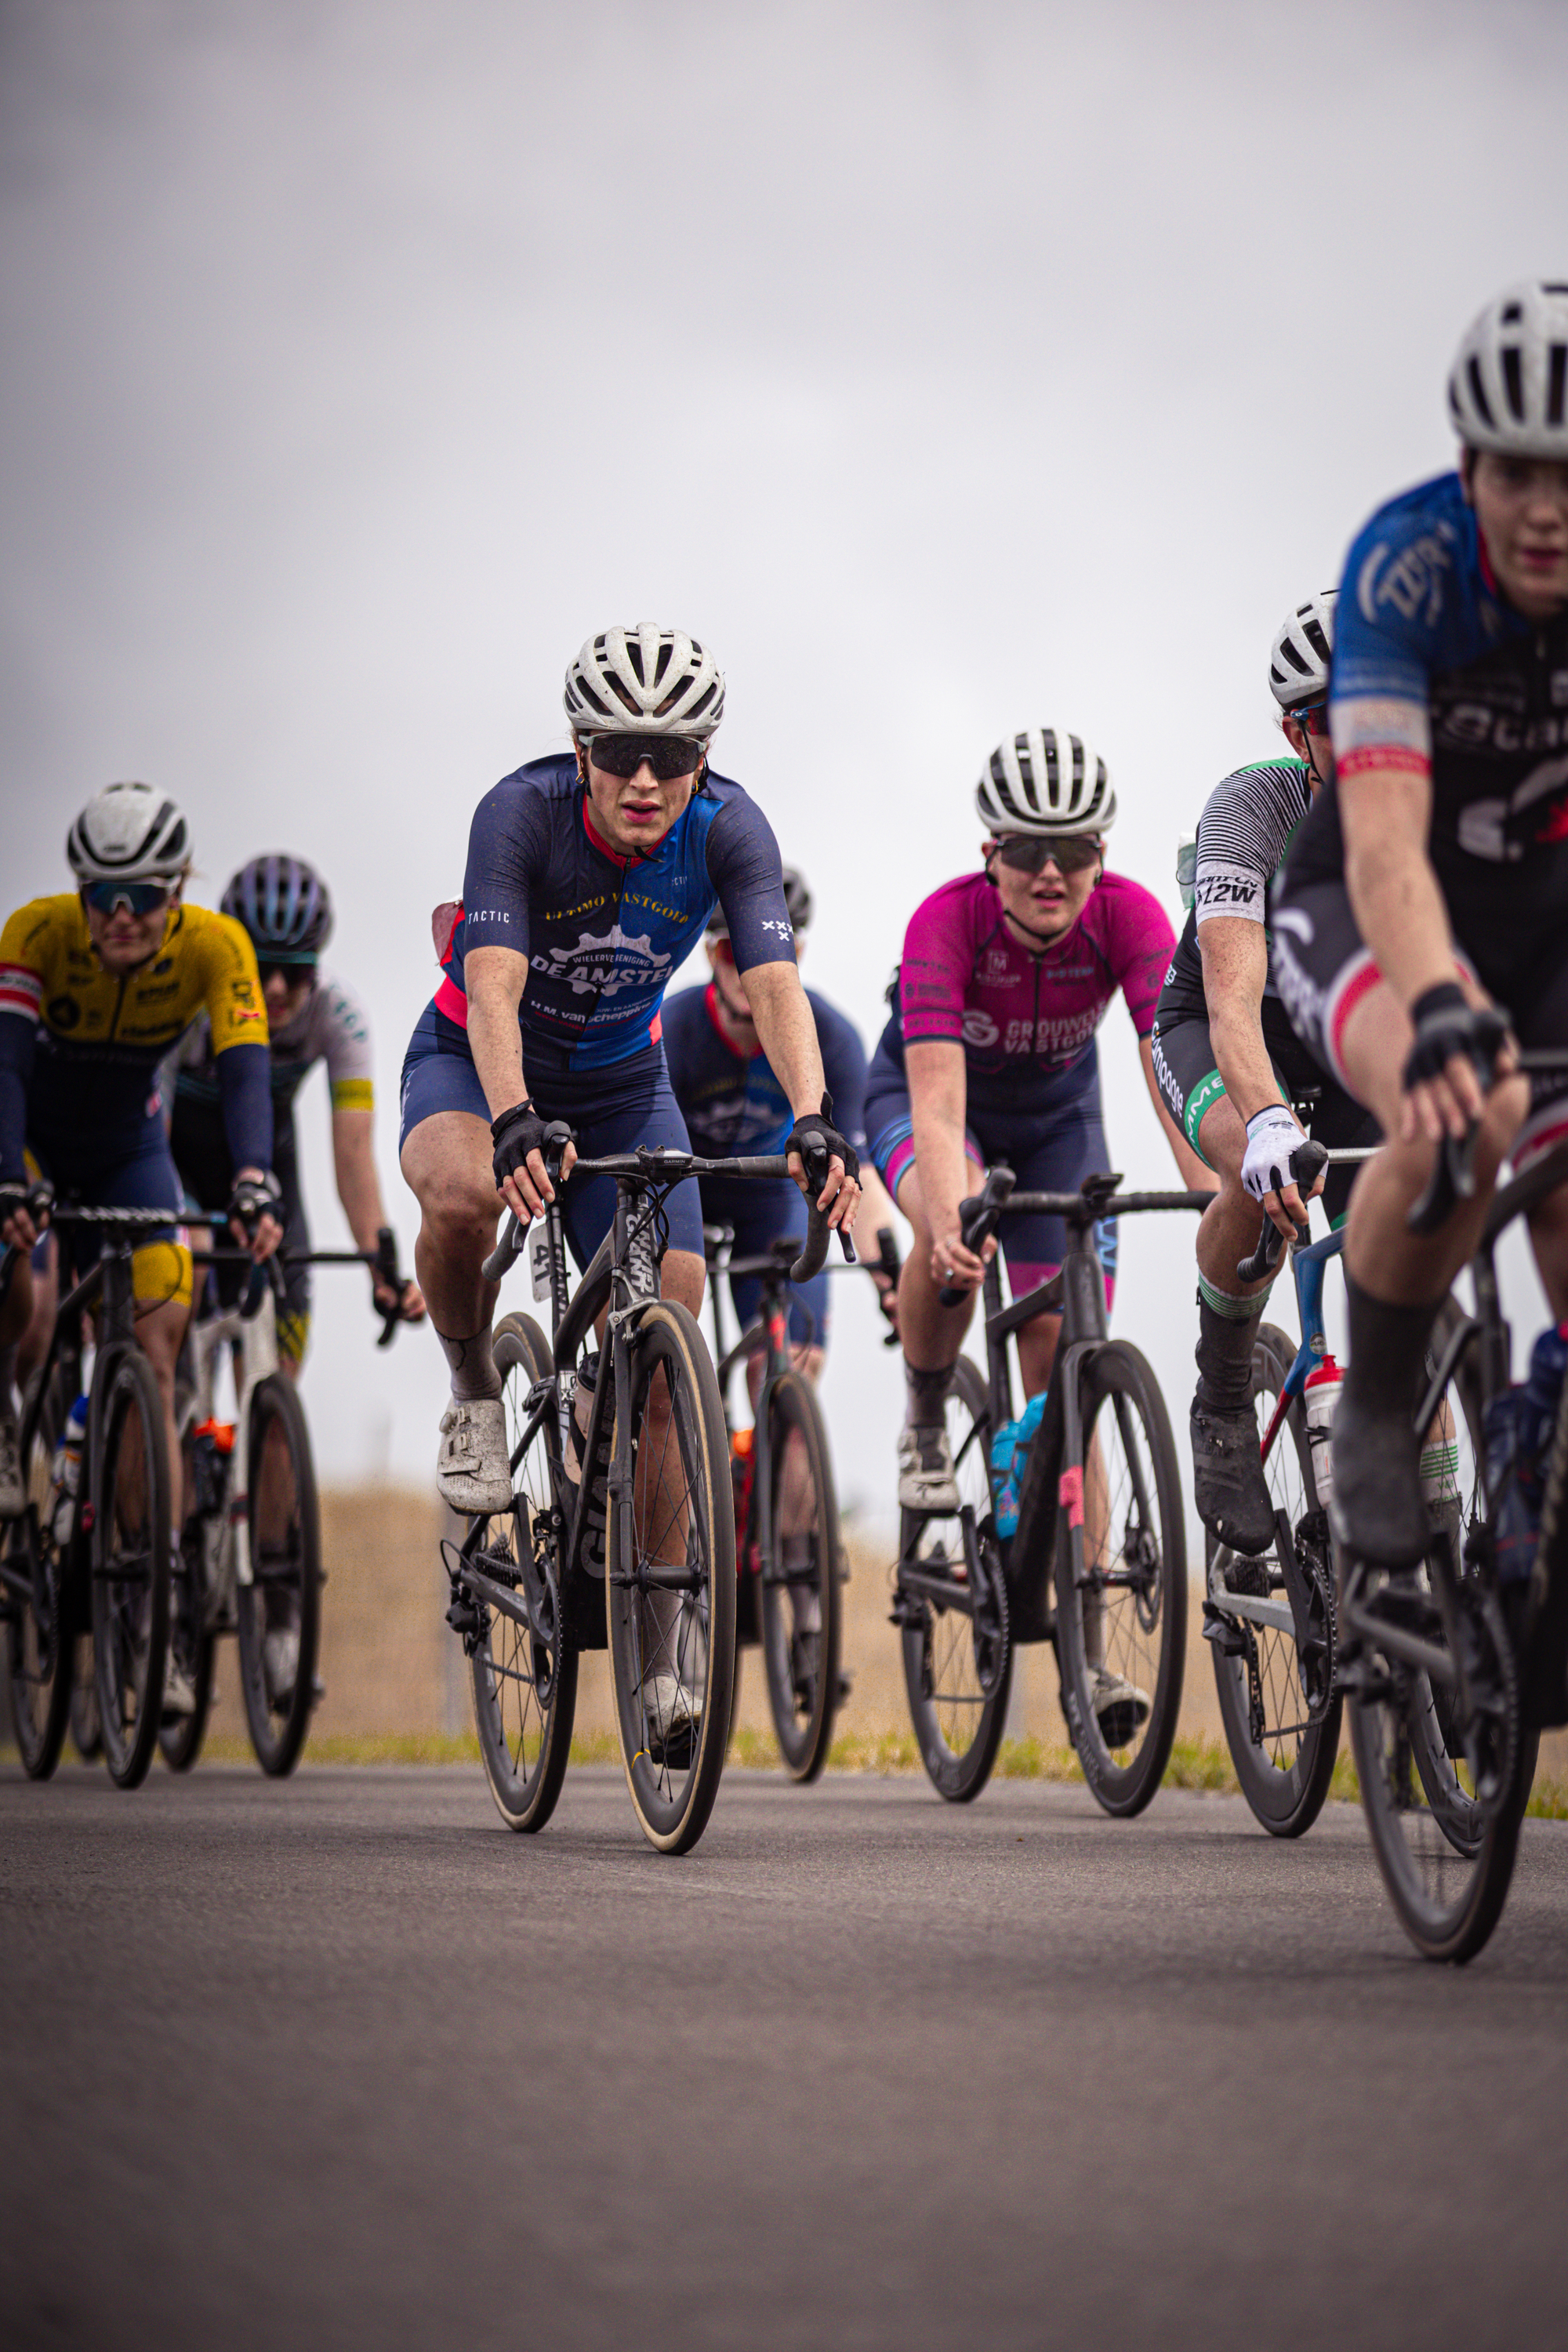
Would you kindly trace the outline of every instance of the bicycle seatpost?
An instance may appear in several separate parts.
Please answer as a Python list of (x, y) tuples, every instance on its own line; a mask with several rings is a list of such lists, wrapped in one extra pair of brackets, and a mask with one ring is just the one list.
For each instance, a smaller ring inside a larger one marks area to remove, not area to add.
[[(1016, 1186), (1016, 1177), (1011, 1169), (1000, 1164), (990, 1170), (981, 1192), (960, 1203), (961, 1235), (966, 1247), (976, 1253), (997, 1229), (1004, 1206)], [(939, 1302), (951, 1308), (963, 1303), (972, 1294), (962, 1286), (946, 1285), (939, 1291)]]
[[(1244, 1284), (1258, 1281), (1276, 1265), (1285, 1244), (1285, 1238), (1272, 1220), (1265, 1215), (1258, 1246), (1251, 1255), (1237, 1264), (1237, 1276)], [(1320, 1142), (1307, 1138), (1291, 1151), (1289, 1166), (1290, 1178), (1301, 1190), (1313, 1184), (1330, 1159), (1327, 1149)], [(1298, 1227), (1298, 1238), (1305, 1238), (1310, 1227), (1303, 1223)]]

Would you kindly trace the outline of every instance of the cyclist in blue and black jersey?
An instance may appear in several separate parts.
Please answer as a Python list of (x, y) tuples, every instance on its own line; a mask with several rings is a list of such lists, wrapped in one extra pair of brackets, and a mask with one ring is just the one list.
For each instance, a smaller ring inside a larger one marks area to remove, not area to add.
[[(716, 907), (706, 930), (711, 976), (707, 985), (669, 996), (664, 1007), (664, 1043), (671, 1085), (696, 1151), (708, 1157), (779, 1152), (793, 1123), (788, 1099), (763, 1049), (723, 910)], [(819, 993), (807, 989), (836, 1124), (861, 1157), (862, 1209), (874, 1229), (891, 1223), (891, 1203), (865, 1157), (866, 1053), (853, 1024)], [(773, 1186), (707, 1177), (699, 1184), (704, 1219), (734, 1228), (737, 1256), (766, 1252), (774, 1240), (804, 1233), (805, 1209), (798, 1188), (784, 1181)], [(814, 1379), (819, 1370), (830, 1321), (829, 1283), (826, 1271), (792, 1293), (790, 1333), (800, 1366)], [(785, 899), (799, 957), (812, 917), (812, 894), (796, 868), (784, 867)], [(761, 1281), (743, 1276), (731, 1284), (734, 1307), (742, 1328), (759, 1303)], [(872, 1273), (887, 1302), (896, 1298), (896, 1286), (873, 1265)], [(763, 1371), (760, 1358), (748, 1366), (754, 1394)]]
[[(797, 968), (776, 843), (763, 813), (739, 785), (710, 772), (707, 750), (722, 713), (725, 685), (710, 652), (682, 633), (648, 626), (609, 630), (584, 644), (565, 678), (572, 751), (531, 761), (492, 788), (473, 818), (462, 903), (444, 923), (443, 984), (414, 1031), (402, 1076), (402, 1166), (423, 1213), (416, 1270), (452, 1374), (452, 1399), (442, 1418), (437, 1486), (452, 1507), (473, 1514), (504, 1509), (510, 1498), (508, 1440), (489, 1332), (496, 1292), (481, 1275), (503, 1203), (528, 1221), (554, 1195), (541, 1152), (547, 1123), (569, 1121), (588, 1157), (648, 1145), (689, 1148), (665, 1064), (659, 1013), (667, 982), (701, 935), (716, 899), (723, 908), (767, 1058), (782, 1080), (794, 1119), (785, 1142), (805, 1183), (802, 1147), (830, 1155), (821, 1202), (834, 1226), (852, 1223), (858, 1194), (857, 1153), (823, 1113), (823, 1061)], [(670, 1194), (663, 1293), (698, 1311), (704, 1283), (700, 1209), (693, 1184)], [(613, 1219), (614, 1185), (600, 1180), (563, 1188), (563, 1211), (571, 1250), (584, 1266)]]
[[(1521, 1162), (1568, 1130), (1568, 1091), (1560, 1078), (1528, 1085), (1513, 1066), (1513, 1045), (1568, 1045), (1568, 281), (1511, 287), (1484, 310), (1465, 337), (1448, 382), (1449, 411), (1462, 445), (1458, 467), (1381, 508), (1351, 546), (1339, 598), (1331, 698), (1336, 774), (1298, 832), (1275, 902), (1273, 927), (1280, 989), (1292, 1021), (1323, 1068), (1376, 1114), (1390, 1140), (1357, 1180), (1345, 1246), (1351, 1360), (1335, 1424), (1332, 1515), (1342, 1543), (1388, 1567), (1420, 1560), (1429, 1541), (1411, 1419), (1436, 1307), (1478, 1241), (1503, 1157)], [(1440, 1136), (1481, 1121), (1476, 1190), (1431, 1237), (1411, 1234), (1405, 1216), (1428, 1181)], [(1531, 1221), (1531, 1239), (1553, 1315), (1568, 1314), (1568, 1197), (1559, 1191)]]

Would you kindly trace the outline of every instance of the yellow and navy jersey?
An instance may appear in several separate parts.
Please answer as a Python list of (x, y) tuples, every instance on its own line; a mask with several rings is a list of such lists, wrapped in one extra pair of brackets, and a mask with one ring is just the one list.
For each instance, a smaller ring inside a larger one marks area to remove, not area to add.
[(205, 1013), (223, 1078), (226, 1118), (231, 1129), (237, 1165), (270, 1165), (271, 1116), (268, 1087), (268, 1023), (253, 946), (240, 924), (217, 911), (176, 904), (170, 910), (161, 948), (146, 962), (123, 976), (109, 971), (97, 956), (79, 897), (65, 893), (33, 901), (14, 912), (0, 933), (0, 1177), (19, 1175), (26, 1134), (76, 1143), (137, 1126), (158, 1112), (157, 1068), (198, 1016)]

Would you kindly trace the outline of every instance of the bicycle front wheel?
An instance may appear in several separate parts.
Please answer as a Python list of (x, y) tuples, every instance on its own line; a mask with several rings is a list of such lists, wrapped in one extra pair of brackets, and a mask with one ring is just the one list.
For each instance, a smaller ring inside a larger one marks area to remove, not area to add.
[(139, 1786), (150, 1766), (162, 1717), (170, 1608), (171, 1558), (169, 1465), (163, 1405), (153, 1369), (140, 1349), (128, 1346), (116, 1360), (101, 1402), (101, 1442), (93, 1482), (91, 1544), (91, 1617), (100, 1719), (108, 1769), (120, 1788)]
[[(968, 1591), (968, 1568), (961, 1517), (905, 1511), (900, 1516), (900, 1551), (895, 1583), (907, 1696), (921, 1759), (934, 1788), (950, 1802), (968, 1802), (977, 1796), (991, 1774), (1005, 1720), (1013, 1668), (1004, 1577), (994, 1551), (989, 1592), (983, 1598)], [(993, 1509), (989, 1484), (990, 1416), (986, 1381), (970, 1358), (957, 1359), (943, 1410), (961, 1502), (973, 1509), (977, 1528)], [(944, 1601), (943, 1588), (957, 1585), (952, 1601)]]
[[(1293, 1627), (1234, 1617), (1211, 1646), (1220, 1714), (1242, 1793), (1261, 1825), (1277, 1837), (1299, 1837), (1315, 1822), (1328, 1793), (1340, 1744), (1342, 1701), (1332, 1688), (1335, 1636), (1331, 1568), (1325, 1516), (1320, 1515), (1301, 1402), (1294, 1399), (1265, 1465), (1270, 1500), (1287, 1517), (1314, 1618), (1312, 1648), (1301, 1656)], [(1260, 1560), (1242, 1562), (1210, 1536), (1207, 1547), (1208, 1601), (1223, 1612), (1228, 1593), (1247, 1591), (1289, 1615), (1283, 1568), (1273, 1547)], [(1253, 1342), (1252, 1385), (1260, 1441), (1271, 1420), (1296, 1351), (1282, 1330), (1264, 1324)]]
[(1184, 1517), (1178, 1462), (1163, 1397), (1147, 1360), (1131, 1344), (1116, 1340), (1095, 1349), (1078, 1376), (1084, 1452), (1080, 1492), (1075, 1496), (1064, 1478), (1064, 1496), (1073, 1525), (1081, 1514), (1081, 1565), (1074, 1561), (1078, 1547), (1059, 1538), (1057, 1548), (1058, 1648), (1069, 1727), (1089, 1789), (1102, 1807), (1116, 1817), (1134, 1815), (1152, 1800), (1169, 1759), (1180, 1704), (1185, 1645), (1187, 1597)]
[(561, 1461), (560, 1427), (552, 1394), (530, 1439), (529, 1392), (554, 1370), (550, 1343), (531, 1318), (507, 1316), (496, 1328), (493, 1353), (502, 1380), (513, 1483), (512, 1509), (486, 1520), (468, 1558), (483, 1573), (523, 1594), (534, 1620), (529, 1627), (486, 1603), (478, 1612), (479, 1629), (470, 1658), (475, 1723), (487, 1779), (500, 1818), (515, 1832), (542, 1830), (555, 1809), (568, 1761), (578, 1682), (578, 1653), (563, 1622), (557, 1473)]
[(659, 1300), (645, 1309), (630, 1344), (630, 1492), (611, 1492), (606, 1555), (607, 1633), (621, 1744), (629, 1793), (644, 1833), (658, 1852), (685, 1853), (700, 1839), (715, 1801), (728, 1740), (733, 1681), (736, 1584), (731, 1483), (721, 1401), (710, 1359), (695, 1319), (677, 1302)]
[(237, 1589), (237, 1630), (241, 1687), (252, 1744), (264, 1773), (280, 1778), (292, 1771), (301, 1750), (313, 1705), (320, 1640), (321, 1580), (317, 1494), (307, 1424), (298, 1395), (286, 1375), (274, 1373), (258, 1383), (250, 1401), (247, 1457), (250, 1582)]
[(4, 1528), (4, 1600), (11, 1713), (24, 1769), (31, 1779), (48, 1779), (58, 1763), (71, 1700), (76, 1599), (67, 1558), (55, 1539), (50, 1521), (53, 1500), (52, 1467), (60, 1423), (57, 1388), (52, 1382), (30, 1430), (23, 1413), (25, 1509)]
[(773, 1718), (785, 1768), (798, 1782), (817, 1778), (827, 1759), (838, 1696), (842, 1632), (842, 1573), (838, 1514), (826, 1433), (815, 1389), (801, 1371), (788, 1368), (770, 1386), (767, 1402), (771, 1480), (772, 1564), (763, 1568), (760, 1587), (761, 1638)]

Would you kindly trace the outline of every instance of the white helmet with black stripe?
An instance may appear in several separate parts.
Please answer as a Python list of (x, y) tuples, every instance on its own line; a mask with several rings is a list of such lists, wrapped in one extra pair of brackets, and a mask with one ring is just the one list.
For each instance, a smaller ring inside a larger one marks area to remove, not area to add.
[(1022, 731), (995, 747), (975, 791), (975, 806), (990, 834), (1103, 835), (1115, 821), (1118, 802), (1104, 761), (1079, 736), (1048, 726)]
[(1568, 282), (1529, 280), (1510, 286), (1482, 310), (1465, 335), (1449, 376), (1447, 394), (1451, 421), (1461, 440), (1471, 448), (1525, 457), (1568, 460)]
[(168, 796), (143, 782), (127, 781), (110, 784), (91, 799), (71, 825), (67, 843), (67, 858), (79, 883), (110, 881), (173, 880), (186, 871), (192, 859), (189, 829), (183, 813)]
[(563, 702), (574, 734), (583, 740), (603, 732), (684, 737), (704, 743), (719, 727), (723, 709), (725, 684), (710, 650), (682, 632), (641, 624), (634, 628), (615, 627), (586, 641), (567, 672)]
[(1329, 690), (1336, 592), (1329, 591), (1311, 596), (1294, 610), (1277, 635), (1270, 650), (1269, 685), (1284, 715), (1325, 700)]

